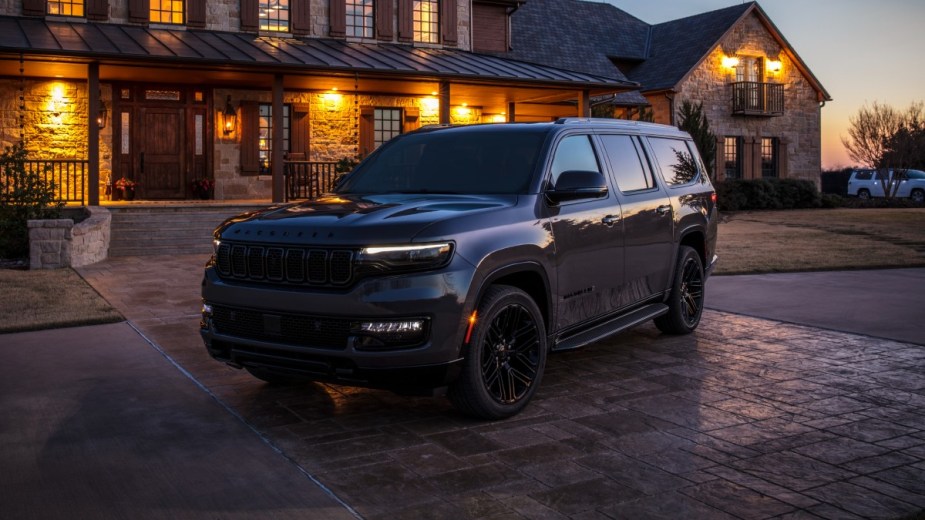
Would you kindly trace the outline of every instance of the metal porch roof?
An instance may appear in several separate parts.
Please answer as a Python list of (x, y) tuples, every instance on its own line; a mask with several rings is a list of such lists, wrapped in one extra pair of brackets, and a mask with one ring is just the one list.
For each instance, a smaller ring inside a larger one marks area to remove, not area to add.
[(0, 16), (0, 53), (13, 52), (31, 56), (56, 56), (84, 60), (98, 60), (104, 63), (183, 64), (197, 66), (232, 66), (251, 71), (361, 73), (481, 81), (612, 89), (637, 87), (637, 83), (454, 49), (437, 49), (387, 43), (358, 43), (326, 38), (281, 38), (259, 37), (252, 34), (185, 29), (157, 28), (120, 24), (47, 20), (39, 18)]

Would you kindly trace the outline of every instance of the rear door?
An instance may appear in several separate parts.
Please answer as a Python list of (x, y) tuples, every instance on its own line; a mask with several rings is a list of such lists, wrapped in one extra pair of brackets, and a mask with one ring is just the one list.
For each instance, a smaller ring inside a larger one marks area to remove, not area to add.
[(624, 279), (619, 291), (620, 308), (662, 293), (668, 286), (668, 279), (674, 262), (672, 206), (666, 190), (656, 179), (639, 137), (616, 134), (605, 134), (599, 136), (606, 154), (613, 183), (617, 188), (616, 193), (622, 208), (622, 224), (624, 260)]

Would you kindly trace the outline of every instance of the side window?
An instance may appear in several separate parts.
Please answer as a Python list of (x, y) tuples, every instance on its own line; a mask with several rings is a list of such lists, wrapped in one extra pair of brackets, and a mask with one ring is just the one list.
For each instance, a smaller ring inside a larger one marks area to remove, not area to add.
[(855, 176), (856, 181), (857, 180), (871, 180), (872, 178), (873, 172), (871, 171), (858, 171)]
[(556, 150), (552, 165), (550, 183), (554, 186), (559, 175), (565, 171), (576, 170), (601, 172), (588, 135), (575, 135), (566, 137), (560, 141)]
[(632, 137), (625, 135), (602, 135), (601, 139), (618, 188), (624, 193), (634, 191), (649, 189), (655, 187), (654, 180), (649, 172), (644, 168)]
[(670, 185), (680, 185), (689, 183), (696, 179), (699, 172), (696, 161), (683, 140), (666, 138), (649, 137), (649, 141), (659, 166), (663, 179)]

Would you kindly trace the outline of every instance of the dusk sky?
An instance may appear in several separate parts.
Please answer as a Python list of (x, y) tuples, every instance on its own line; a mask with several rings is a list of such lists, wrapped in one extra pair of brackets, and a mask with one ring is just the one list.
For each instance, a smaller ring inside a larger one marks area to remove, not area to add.
[[(852, 163), (841, 143), (841, 136), (847, 136), (848, 120), (862, 105), (876, 101), (905, 110), (912, 101), (925, 101), (925, 27), (925, 0), (762, 0), (759, 4), (833, 98), (822, 110), (822, 168), (849, 167)], [(743, 3), (735, 0), (608, 0), (614, 5), (648, 23), (658, 23)]]

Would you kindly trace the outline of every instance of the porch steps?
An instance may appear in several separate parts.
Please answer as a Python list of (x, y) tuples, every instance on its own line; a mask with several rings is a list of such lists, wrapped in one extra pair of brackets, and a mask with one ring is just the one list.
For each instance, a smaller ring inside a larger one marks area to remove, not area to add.
[(213, 230), (227, 218), (249, 211), (269, 206), (269, 202), (257, 204), (184, 204), (172, 203), (160, 205), (154, 204), (115, 206), (107, 206), (112, 215), (109, 257), (125, 256), (207, 254), (212, 251), (211, 235)]

